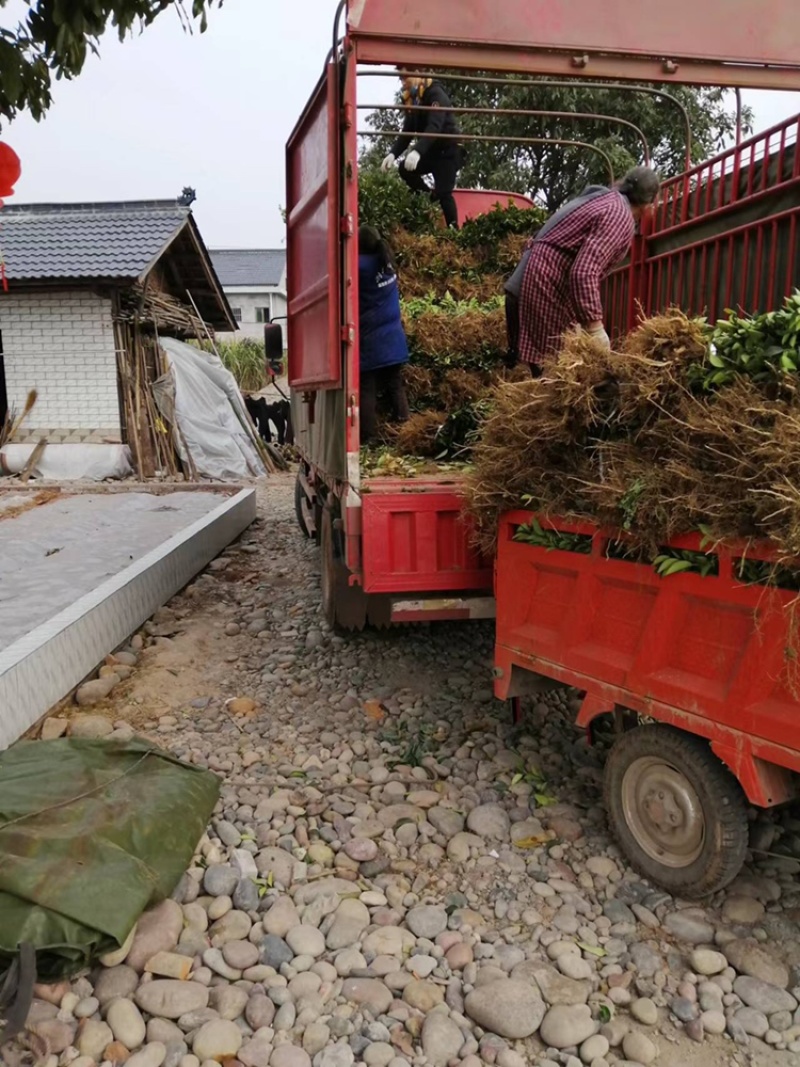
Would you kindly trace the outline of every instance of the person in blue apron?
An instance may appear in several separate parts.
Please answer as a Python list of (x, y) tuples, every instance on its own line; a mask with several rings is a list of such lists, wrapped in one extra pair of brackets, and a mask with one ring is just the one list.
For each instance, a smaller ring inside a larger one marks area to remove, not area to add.
[(402, 323), (396, 265), (391, 248), (376, 229), (370, 226), (362, 226), (359, 230), (359, 317), (360, 415), (361, 443), (366, 444), (376, 435), (379, 401), (384, 398), (393, 420), (401, 422), (409, 419), (409, 409), (403, 378), (403, 367), (409, 360), (408, 345)]

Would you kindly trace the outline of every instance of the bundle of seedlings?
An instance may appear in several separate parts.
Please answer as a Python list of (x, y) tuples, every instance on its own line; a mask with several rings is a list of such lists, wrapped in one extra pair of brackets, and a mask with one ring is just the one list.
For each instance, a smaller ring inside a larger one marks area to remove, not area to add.
[(404, 191), (398, 195), (396, 180), (389, 187), (383, 177), (371, 175), (361, 189), (361, 220), (377, 227), (389, 240), (397, 259), (404, 327), (411, 357), (404, 374), (412, 418), (400, 427), (384, 423), (380, 431), (377, 445), (366, 451), (382, 453), (380, 465), (365, 454), (365, 463), (372, 472), (418, 472), (414, 464), (383, 461), (388, 452), (401, 459), (427, 459), (450, 465), (469, 462), (472, 439), (488, 410), (488, 401), (498, 384), (520, 375), (505, 369), (507, 350), (503, 285), (516, 266), (526, 241), (538, 230), (546, 216), (542, 210), (501, 206), (464, 224), (459, 231), (440, 228), (440, 212), (425, 213), (417, 196), (406, 202)]
[(646, 321), (611, 352), (604, 351), (585, 335), (570, 336), (541, 379), (497, 388), (476, 448), (466, 491), (482, 548), (492, 552), (500, 513), (524, 505), (546, 515), (586, 519), (623, 531), (654, 559), (674, 536), (700, 530), (713, 542), (744, 538), (769, 540), (782, 564), (800, 556), (800, 463), (800, 297), (794, 296), (778, 311), (757, 317), (731, 314), (714, 328), (674, 310)]

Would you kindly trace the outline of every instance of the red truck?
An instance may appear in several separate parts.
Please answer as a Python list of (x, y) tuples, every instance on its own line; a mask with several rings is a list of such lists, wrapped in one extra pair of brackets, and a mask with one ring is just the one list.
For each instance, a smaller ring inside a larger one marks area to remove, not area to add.
[[(399, 63), (425, 70), (455, 70), (591, 78), (613, 78), (790, 88), (798, 84), (796, 16), (793, 0), (771, 0), (769, 19), (742, 0), (714, 0), (700, 11), (693, 0), (677, 0), (654, 11), (616, 0), (600, 6), (590, 0), (480, 0), (456, 7), (445, 0), (352, 0), (339, 6), (323, 74), (287, 144), (287, 245), (289, 374), (296, 439), (302, 458), (296, 498), (299, 524), (322, 545), (323, 605), (330, 622), (349, 629), (400, 621), (493, 616), (491, 563), (471, 550), (455, 477), (404, 479), (362, 478), (359, 459), (359, 402), (357, 233), (358, 223), (358, 82), (376, 70), (391, 71)], [(463, 191), (460, 206), (470, 214), (480, 211), (479, 196), (489, 210), (503, 194)]]
[[(479, 0), (459, 5), (439, 0), (342, 0), (325, 69), (287, 145), (288, 340), (294, 426), (302, 460), (296, 495), (298, 522), (322, 547), (322, 602), (329, 622), (347, 628), (402, 621), (494, 616), (491, 563), (472, 552), (455, 478), (368, 479), (361, 476), (359, 455), (358, 270), (358, 80), (400, 64), (423, 71), (467, 71), (536, 76), (783, 89), (800, 89), (800, 28), (794, 0), (770, 0), (766, 13), (748, 0), (674, 0), (668, 5), (632, 5), (622, 0)], [(756, 804), (775, 804), (793, 795), (800, 707), (771, 713), (771, 727), (754, 726), (755, 704), (729, 722), (723, 715), (724, 678), (654, 699), (642, 674), (604, 673), (603, 665), (625, 657), (613, 640), (593, 660), (574, 660), (564, 630), (557, 590), (549, 607), (539, 581), (554, 561), (541, 550), (515, 544), (503, 534), (497, 564), (497, 696), (507, 697), (531, 687), (529, 673), (575, 684), (587, 693), (581, 722), (625, 708), (670, 723), (681, 739), (708, 738), (696, 767), (677, 755), (648, 757), (634, 788), (614, 756), (618, 779), (608, 788), (612, 822), (623, 845), (639, 868), (675, 890), (707, 892), (731, 879), (745, 852), (745, 826), (740, 794), (731, 820), (719, 819), (714, 804), (728, 810), (733, 794), (718, 786), (723, 761), (741, 779), (745, 795)], [(607, 283), (608, 324), (618, 332), (631, 325), (639, 302), (648, 313), (673, 303), (714, 316), (737, 301), (747, 308), (773, 307), (797, 279), (797, 198), (800, 183), (795, 126), (786, 124), (666, 184), (655, 230), (636, 241), (630, 260)], [(671, 851), (657, 824), (677, 815), (687, 839), (682, 851)], [(732, 630), (720, 642), (730, 660), (743, 651), (748, 630)], [(470, 212), (477, 213), (476, 194), (491, 207), (502, 194), (470, 193)], [(545, 635), (535, 622), (545, 607), (556, 620)], [(711, 793), (695, 787), (705, 773), (716, 783)], [(636, 724), (636, 717), (615, 714), (620, 726)], [(656, 797), (652, 817), (644, 824), (640, 815)], [(788, 742), (772, 736), (781, 719)], [(634, 749), (635, 729), (619, 740)], [(587, 566), (606, 566), (594, 554)]]
[[(620, 534), (552, 517), (536, 516), (540, 526), (592, 539), (590, 553), (546, 549), (515, 541), (514, 533), (535, 516), (521, 510), (504, 516), (500, 526), (496, 567), (495, 693), (515, 700), (548, 680), (576, 687), (585, 694), (577, 722), (592, 734), (606, 721), (619, 731), (605, 765), (605, 797), (612, 827), (629, 858), (641, 871), (676, 894), (703, 895), (728, 884), (740, 870), (748, 845), (747, 803), (770, 808), (800, 796), (800, 667), (797, 662), (796, 592), (736, 579), (740, 559), (772, 561), (769, 545), (726, 545), (713, 551), (715, 575), (706, 577), (691, 573), (660, 579), (650, 564), (610, 557), (605, 546)], [(630, 327), (632, 305), (640, 305), (647, 316), (672, 304), (716, 319), (728, 306), (769, 311), (800, 285), (800, 115), (665, 183), (655, 224), (606, 284), (607, 319), (618, 333)], [(696, 533), (673, 542), (671, 547), (698, 551), (702, 537)]]

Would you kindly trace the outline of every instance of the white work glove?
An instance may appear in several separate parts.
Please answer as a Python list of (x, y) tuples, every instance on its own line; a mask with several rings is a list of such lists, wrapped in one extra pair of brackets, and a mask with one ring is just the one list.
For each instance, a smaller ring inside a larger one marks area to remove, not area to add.
[(381, 164), (381, 171), (384, 173), (388, 172), (394, 165), (396, 161), (396, 157), (390, 152), (383, 160)]
[(611, 346), (609, 336), (604, 326), (601, 324), (600, 326), (588, 331), (589, 335), (606, 349), (610, 350)]
[(405, 157), (404, 166), (406, 171), (413, 172), (417, 169), (420, 160), (420, 153), (415, 150), (411, 150)]

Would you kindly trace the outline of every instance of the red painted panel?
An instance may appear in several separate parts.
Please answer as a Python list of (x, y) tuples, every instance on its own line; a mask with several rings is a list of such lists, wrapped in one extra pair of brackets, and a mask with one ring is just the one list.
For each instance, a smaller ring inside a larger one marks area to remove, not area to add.
[(533, 200), (523, 194), (485, 190), (455, 189), (454, 194), (460, 224), (491, 211), (499, 205), (505, 208), (511, 206), (523, 209), (535, 207)]
[(491, 566), (479, 558), (469, 544), (469, 528), (461, 513), (462, 502), (456, 492), (365, 492), (362, 497), (363, 522), (362, 537), (364, 588), (367, 593), (419, 593), (427, 591), (490, 591), (492, 583)]
[(673, 0), (668, 4), (632, 4), (625, 0), (537, 0), (498, 3), (494, 0), (473, 0), (458, 4), (448, 0), (353, 0), (350, 5), (349, 23), (352, 36), (503, 47), (521, 51), (568, 50), (578, 55), (588, 52), (784, 65), (796, 66), (800, 55), (800, 23), (795, 0), (772, 0), (765, 11), (751, 0), (708, 0), (699, 6), (695, 0)]
[[(735, 581), (730, 560), (743, 551), (742, 545), (719, 549), (719, 576), (705, 578), (687, 573), (660, 580), (649, 564), (606, 559), (605, 548), (609, 534), (587, 524), (541, 518), (543, 525), (593, 536), (591, 555), (548, 550), (512, 541), (515, 527), (533, 516), (515, 511), (501, 520), (496, 566), (498, 694), (507, 690), (511, 663), (571, 684), (587, 692), (598, 712), (622, 705), (702, 735), (726, 751), (740, 753), (733, 770), (748, 777), (747, 792), (754, 799), (767, 796), (761, 789), (766, 778), (752, 770), (759, 759), (797, 771), (800, 767), (800, 669), (795, 653), (798, 636), (791, 603), (796, 594)], [(749, 558), (770, 558), (769, 546), (750, 546)], [(679, 537), (676, 547), (698, 548), (699, 536)]]
[(340, 324), (340, 239), (338, 217), (338, 172), (339, 144), (336, 66), (329, 65), (287, 144), (286, 157), (287, 187), (287, 216), (288, 370), (290, 386), (297, 388), (334, 388), (340, 386), (342, 375)]

